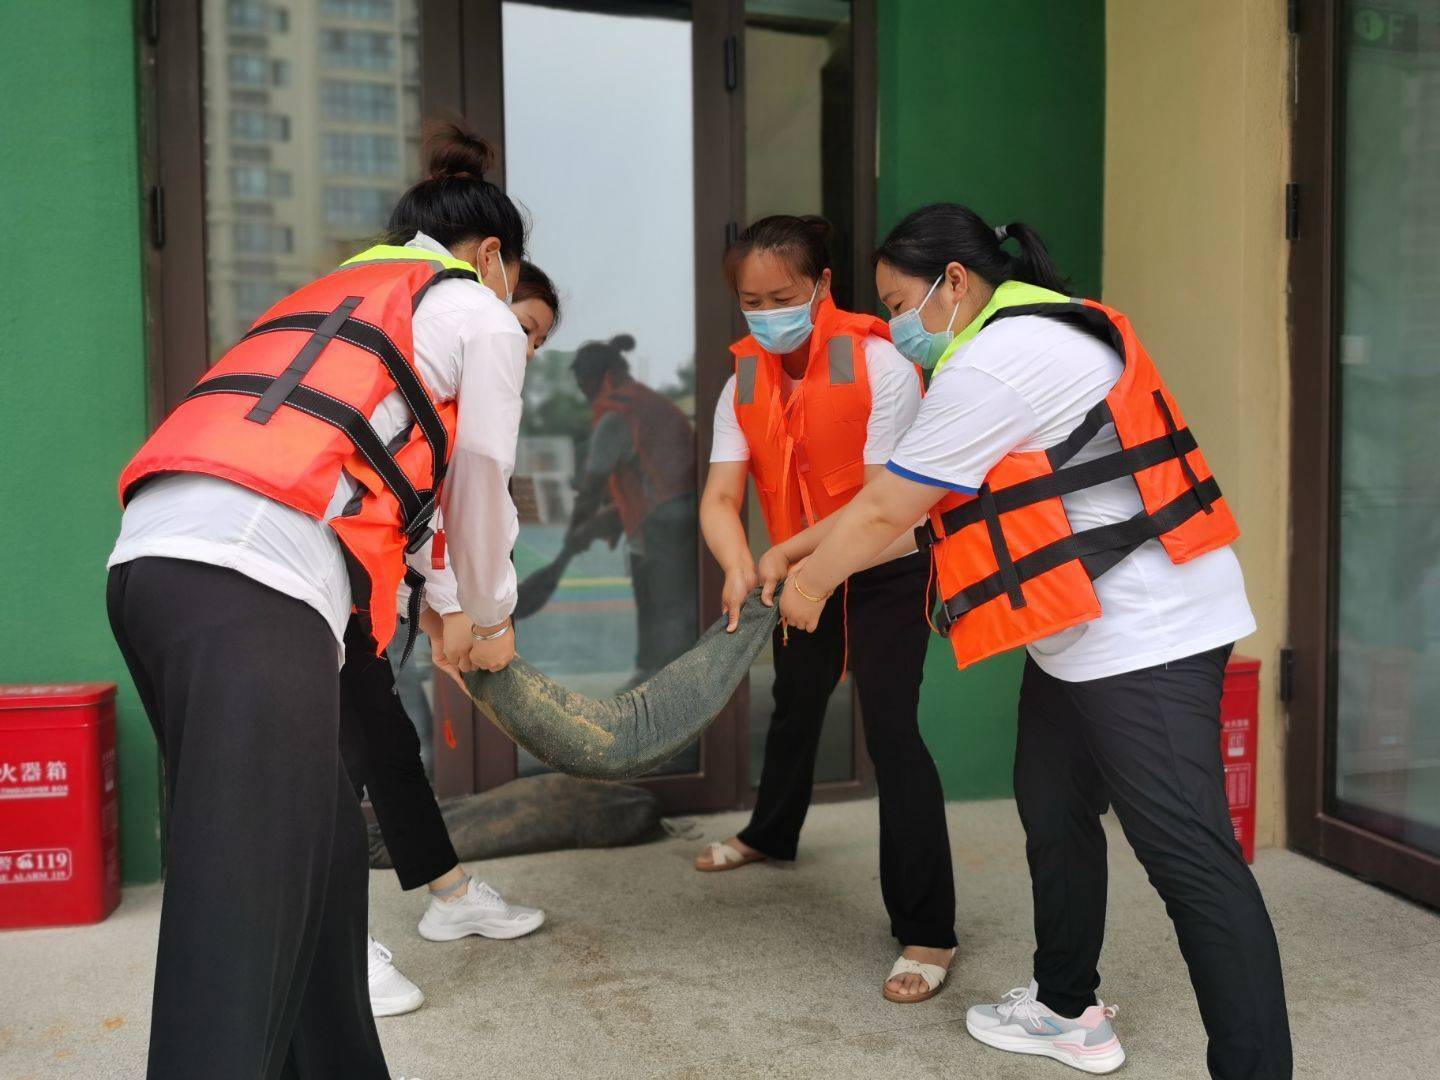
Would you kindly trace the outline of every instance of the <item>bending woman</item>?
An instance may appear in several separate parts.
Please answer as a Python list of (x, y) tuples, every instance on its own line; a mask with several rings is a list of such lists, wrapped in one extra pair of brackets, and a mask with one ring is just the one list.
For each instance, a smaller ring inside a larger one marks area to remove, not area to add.
[[(717, 404), (711, 463), (701, 505), (701, 526), (709, 548), (725, 572), (724, 603), (732, 628), (758, 576), (741, 513), (747, 479), (753, 476), (772, 543), (821, 534), (872, 473), (880, 470), (920, 403), (919, 373), (894, 350), (882, 320), (839, 310), (831, 299), (827, 224), (823, 219), (775, 216), (750, 225), (726, 254), (726, 271), (752, 333), (732, 346), (736, 367)], [(939, 775), (918, 730), (917, 708), (928, 634), (925, 618), (927, 562), (913, 554), (851, 575), (843, 591), (821, 606), (811, 634), (774, 635), (774, 703), (757, 800), (750, 823), (738, 835), (708, 848), (696, 861), (697, 870), (723, 871), (768, 858), (793, 860), (811, 797), (817, 748), (828, 702), (848, 659), (858, 689), (867, 748), (874, 764), (879, 797), (881, 886), (893, 933), (905, 948), (884, 985), (885, 997), (900, 1003), (921, 1002), (940, 990), (954, 952), (954, 886)]]
[(108, 599), (112, 627), (162, 748), (167, 782), (168, 870), (160, 924), (149, 1060), (150, 1077), (204, 1076), (213, 1080), (335, 1076), (379, 1080), (388, 1076), (368, 1000), (366, 973), (367, 860), (364, 822), (339, 753), (340, 660), (351, 607), (367, 611), (378, 643), (391, 640), (401, 579), (422, 580), (406, 559), (423, 546), (442, 489), (460, 605), (474, 627), (461, 667), (500, 670), (513, 658), (514, 573), (508, 556), (518, 529), (507, 487), (515, 457), (527, 339), (506, 303), (523, 254), (525, 227), (517, 208), (486, 176), (490, 147), (451, 125), (431, 137), (429, 175), (403, 194), (390, 219), (388, 240), (279, 302), (209, 372), (150, 438), (121, 476), (122, 527), (110, 564)]
[(1036, 942), (1032, 980), (995, 1005), (975, 1006), (966, 1018), (973, 1037), (999, 1049), (1051, 1057), (1093, 1074), (1117, 1069), (1125, 1057), (1096, 993), (1106, 907), (1106, 842), (1099, 818), (1109, 804), (1173, 920), (1209, 1039), (1209, 1069), (1216, 1078), (1289, 1078), (1291, 1049), (1278, 949), (1266, 907), (1230, 826), (1217, 730), (1222, 677), (1234, 641), (1256, 630), (1232, 543), (1239, 531), (1172, 396), (1124, 316), (1102, 305), (1068, 298), (1038, 235), (1022, 224), (992, 229), (966, 207), (943, 204), (918, 209), (898, 225), (875, 255), (876, 283), (899, 348), (937, 371), (918, 414), (881, 475), (850, 503), (818, 546), (796, 542), (773, 554), (776, 574), (799, 558), (781, 598), (781, 615), (802, 628), (821, 624), (823, 598), (925, 514), (942, 596), (941, 618), (962, 667), (1023, 643), (1028, 652), (1020, 695), (1015, 787), (1032, 879)]

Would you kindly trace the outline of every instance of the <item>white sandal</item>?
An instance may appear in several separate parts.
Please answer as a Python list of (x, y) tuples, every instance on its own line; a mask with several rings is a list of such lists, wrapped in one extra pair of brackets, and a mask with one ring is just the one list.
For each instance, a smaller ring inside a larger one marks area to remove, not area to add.
[[(908, 1004), (924, 1002), (937, 995), (948, 977), (949, 968), (934, 964), (923, 963), (906, 958), (902, 955), (895, 962), (882, 987), (883, 996), (892, 1003)], [(919, 975), (926, 985), (926, 991), (917, 995), (900, 994), (891, 990), (889, 983), (895, 977), (907, 974)]]
[[(703, 853), (695, 859), (694, 865), (695, 869), (702, 872), (716, 872), (737, 869), (747, 864), (766, 860), (767, 856), (757, 852), (746, 854), (726, 842), (711, 842)], [(701, 862), (708, 855), (708, 862)]]

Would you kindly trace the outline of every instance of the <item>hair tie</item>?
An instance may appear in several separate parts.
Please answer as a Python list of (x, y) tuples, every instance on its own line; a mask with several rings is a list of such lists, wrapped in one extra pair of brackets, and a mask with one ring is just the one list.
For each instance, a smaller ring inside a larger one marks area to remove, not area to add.
[(1003, 244), (1009, 236), (1008, 226), (1003, 225), (996, 228), (994, 232), (997, 244)]

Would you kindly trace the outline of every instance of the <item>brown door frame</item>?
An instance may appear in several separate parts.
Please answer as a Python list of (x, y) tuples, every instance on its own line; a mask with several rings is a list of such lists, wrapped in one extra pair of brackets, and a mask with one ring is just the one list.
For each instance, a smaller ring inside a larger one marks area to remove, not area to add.
[(1339, 0), (1304, 5), (1295, 34), (1295, 116), (1292, 154), (1297, 195), (1303, 214), (1292, 243), (1289, 273), (1292, 405), (1291, 494), (1293, 521), (1289, 611), (1293, 669), (1287, 745), (1287, 824), (1290, 845), (1429, 904), (1440, 905), (1440, 859), (1334, 816), (1332, 803), (1338, 531), (1336, 526), (1339, 449), (1339, 381), (1337, 377), (1341, 240), (1339, 225), (1344, 137), (1342, 30), (1345, 24)]

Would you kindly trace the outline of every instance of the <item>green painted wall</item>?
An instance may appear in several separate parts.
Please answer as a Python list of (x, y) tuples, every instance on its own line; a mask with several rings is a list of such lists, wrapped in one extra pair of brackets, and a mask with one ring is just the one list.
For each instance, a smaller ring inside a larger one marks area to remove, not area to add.
[(123, 872), (129, 882), (159, 878), (158, 803), (159, 779), (156, 746), (108, 629), (104, 606), (105, 560), (119, 527), (114, 478), (145, 433), (145, 353), (142, 299), (135, 44), (132, 4), (115, 0), (69, 0), (64, 4), (13, 0), (0, 6), (6, 60), (0, 67), (0, 182), (11, 240), (0, 255), (6, 302), (0, 306), (0, 359), (6, 379), (0, 416), (0, 551), (0, 682), (106, 680), (118, 683)]
[[(987, 0), (879, 0), (879, 138), (878, 225), (881, 235), (912, 209), (932, 201), (964, 202), (994, 224), (1022, 220), (1040, 231), (1077, 292), (1098, 297), (1101, 279), (1104, 88), (1104, 0), (1029, 0), (1020, 4)], [(957, 674), (948, 645), (936, 639), (929, 656), (922, 705), (922, 728), (939, 765), (948, 798), (979, 798), (1008, 795), (1011, 790), (1016, 695), (1023, 656), (1019, 651)]]

